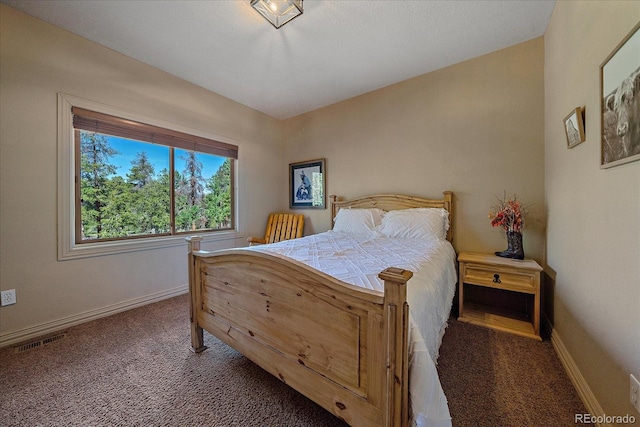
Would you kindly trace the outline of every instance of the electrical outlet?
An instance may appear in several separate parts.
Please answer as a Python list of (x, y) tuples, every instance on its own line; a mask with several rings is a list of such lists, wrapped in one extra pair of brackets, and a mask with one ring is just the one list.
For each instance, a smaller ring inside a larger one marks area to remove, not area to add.
[(15, 289), (10, 289), (12, 290), (2, 291), (0, 292), (1, 298), (1, 306), (5, 306), (9, 305), (16, 304), (16, 294)]
[(630, 400), (632, 404), (639, 413), (640, 411), (640, 382), (635, 378), (633, 374), (630, 374)]

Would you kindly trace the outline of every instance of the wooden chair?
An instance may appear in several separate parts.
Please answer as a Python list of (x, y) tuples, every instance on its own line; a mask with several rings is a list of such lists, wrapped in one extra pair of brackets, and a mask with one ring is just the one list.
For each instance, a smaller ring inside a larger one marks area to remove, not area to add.
[(301, 237), (303, 236), (304, 222), (304, 214), (295, 214), (273, 213), (269, 215), (264, 238), (250, 237), (247, 240), (251, 245), (256, 244), (261, 244), (272, 243)]

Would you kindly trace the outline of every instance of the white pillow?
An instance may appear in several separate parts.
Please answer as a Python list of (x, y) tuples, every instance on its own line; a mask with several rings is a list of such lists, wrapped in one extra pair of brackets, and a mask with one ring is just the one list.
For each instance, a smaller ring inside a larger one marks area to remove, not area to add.
[(346, 232), (354, 234), (370, 234), (380, 225), (385, 214), (385, 211), (377, 208), (365, 209), (350, 209), (340, 209), (336, 215), (334, 224), (333, 231), (337, 231)]
[(445, 240), (447, 231), (449, 227), (448, 211), (442, 208), (412, 208), (414, 209), (394, 210), (386, 213), (378, 230), (381, 234), (387, 237), (400, 238), (407, 238), (427, 240)]

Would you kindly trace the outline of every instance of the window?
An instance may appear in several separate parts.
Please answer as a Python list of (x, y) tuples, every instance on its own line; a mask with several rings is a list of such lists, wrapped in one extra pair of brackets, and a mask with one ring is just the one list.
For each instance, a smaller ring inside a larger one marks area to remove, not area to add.
[(184, 244), (184, 233), (207, 232), (222, 239), (235, 237), (235, 214), (234, 165), (238, 151), (238, 146), (184, 131), (162, 126), (128, 114), (115, 114), (113, 109), (60, 94), (59, 174), (63, 183), (58, 187), (61, 198), (59, 259), (173, 245)]

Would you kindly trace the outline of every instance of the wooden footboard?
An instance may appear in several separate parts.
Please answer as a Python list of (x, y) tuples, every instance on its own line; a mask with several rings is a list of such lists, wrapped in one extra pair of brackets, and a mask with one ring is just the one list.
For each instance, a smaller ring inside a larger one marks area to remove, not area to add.
[(200, 250), (200, 237), (187, 238), (189, 245), (189, 269), (192, 346), (195, 352), (204, 351), (203, 329), (220, 339), (278, 378), (353, 426), (408, 426), (408, 354), (407, 350), (408, 308), (406, 300), (406, 283), (413, 275), (409, 271), (391, 268), (384, 271), (379, 276), (384, 282), (384, 294), (346, 284), (296, 261), (277, 255), (245, 250), (206, 252)]

